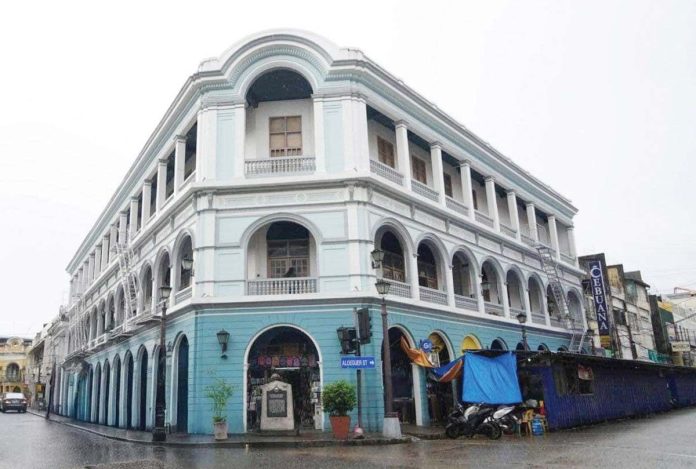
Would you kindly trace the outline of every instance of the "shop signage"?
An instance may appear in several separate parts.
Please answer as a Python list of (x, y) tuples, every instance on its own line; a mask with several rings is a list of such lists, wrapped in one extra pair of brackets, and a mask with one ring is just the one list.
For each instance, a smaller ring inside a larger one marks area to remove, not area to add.
[(599, 333), (602, 347), (606, 347), (611, 343), (610, 334), (609, 314), (606, 299), (605, 284), (603, 274), (602, 264), (600, 260), (595, 260), (588, 263), (590, 278), (590, 285), (596, 313)]
[(267, 391), (267, 416), (271, 418), (283, 418), (288, 416), (287, 408), (287, 391), (277, 388)]
[(371, 369), (375, 368), (375, 358), (370, 356), (359, 356), (355, 357), (351, 356), (345, 356), (347, 357), (342, 357), (340, 362), (341, 368), (354, 369)]
[(427, 339), (421, 341), (421, 350), (427, 353), (431, 352), (433, 348), (433, 344), (431, 340)]
[(671, 342), (672, 353), (673, 352), (688, 352), (691, 350), (690, 345), (688, 342), (678, 341), (680, 342)]

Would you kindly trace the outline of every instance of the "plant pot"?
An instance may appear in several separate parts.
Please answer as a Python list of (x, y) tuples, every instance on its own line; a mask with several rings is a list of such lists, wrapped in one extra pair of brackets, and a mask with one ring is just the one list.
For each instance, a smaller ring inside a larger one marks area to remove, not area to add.
[(336, 439), (347, 439), (349, 434), (350, 428), (350, 416), (330, 416), (330, 420), (333, 433)]
[(220, 422), (213, 422), (214, 430), (214, 440), (226, 440), (228, 437), (228, 425), (226, 421)]

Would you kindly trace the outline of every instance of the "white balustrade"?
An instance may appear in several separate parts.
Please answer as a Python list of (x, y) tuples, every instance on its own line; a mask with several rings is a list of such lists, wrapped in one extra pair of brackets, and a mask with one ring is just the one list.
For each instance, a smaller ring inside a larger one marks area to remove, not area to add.
[(467, 207), (463, 204), (448, 196), (446, 196), (446, 204), (447, 208), (451, 209), (465, 216), (469, 216), (469, 211)]
[(315, 171), (315, 157), (300, 156), (296, 157), (292, 156), (290, 157), (275, 157), (264, 159), (255, 159), (245, 160), (245, 174), (250, 177), (257, 176), (262, 176), (284, 174), (293, 174), (310, 173)]
[(317, 278), (275, 278), (273, 279), (258, 279), (247, 281), (247, 295), (287, 295), (313, 293), (317, 292)]
[(380, 162), (376, 160), (370, 160), (370, 171), (386, 179), (399, 185), (403, 185), (403, 175), (393, 168)]
[(504, 310), (503, 305), (488, 302), (484, 302), (484, 311), (488, 314), (499, 316), (503, 316), (504, 312)]
[(443, 291), (425, 287), (421, 286), (419, 288), (420, 299), (427, 302), (439, 304), (444, 305), (448, 305), (447, 293)]
[(415, 180), (412, 180), (411, 183), (413, 191), (417, 194), (434, 201), (438, 201), (439, 197), (438, 192), (430, 188), (426, 185), (419, 182)]
[(389, 294), (391, 295), (403, 297), (407, 298), (411, 298), (411, 288), (409, 284), (408, 284), (385, 278), (384, 280), (390, 284)]
[(492, 218), (476, 210), (475, 213), (475, 220), (491, 228), (495, 227), (494, 226), (494, 222)]
[(476, 298), (471, 298), (466, 296), (456, 295), (455, 293), (455, 306), (458, 308), (471, 310), (476, 311), (478, 310), (478, 302)]

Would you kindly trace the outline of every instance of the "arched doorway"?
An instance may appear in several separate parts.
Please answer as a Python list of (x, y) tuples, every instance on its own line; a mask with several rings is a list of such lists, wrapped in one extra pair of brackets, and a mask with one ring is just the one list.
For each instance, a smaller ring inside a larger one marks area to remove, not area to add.
[(547, 345), (543, 343), (541, 343), (537, 348), (538, 351), (549, 351), (549, 349)]
[(506, 344), (504, 340), (497, 338), (492, 341), (490, 349), (493, 350), (504, 351), (508, 349)]
[[(426, 382), (429, 415), (431, 424), (444, 424), (453, 406), (456, 386), (453, 382), (442, 383), (433, 379), (431, 375)], [(430, 355), (431, 362), (436, 366), (441, 366), (449, 363), (452, 359), (448, 345), (445, 337), (438, 332), (433, 332), (428, 337), (433, 345)]]
[(517, 345), (515, 350), (518, 351), (524, 351), (528, 350), (528, 347), (525, 347), (525, 345), (521, 340)]
[(94, 423), (100, 423), (101, 411), (101, 398), (102, 394), (101, 389), (101, 380), (102, 376), (101, 367), (101, 363), (98, 363), (95, 369), (94, 377), (95, 389), (95, 396), (94, 400), (95, 410), (95, 414)]
[(178, 345), (177, 358), (177, 379), (176, 418), (176, 431), (182, 433), (186, 433), (188, 429), (188, 378), (189, 356), (189, 345), (186, 336), (183, 336)]
[(139, 396), (138, 428), (143, 431), (146, 430), (147, 400), (147, 379), (148, 357), (147, 349), (142, 348), (139, 360)]
[(477, 350), (481, 350), (482, 348), (480, 341), (476, 337), (472, 335), (468, 335), (461, 341), (461, 353), (463, 354), (468, 351)]
[(105, 425), (109, 424), (110, 387), (111, 381), (110, 373), (111, 369), (108, 360), (104, 364), (103, 370), (104, 380), (104, 394), (103, 398), (104, 402), (104, 412), (103, 421)]
[(125, 407), (125, 428), (129, 429), (133, 427), (132, 415), (133, 393), (133, 382), (134, 378), (133, 369), (133, 359), (132, 355), (129, 351), (124, 360), (126, 385), (124, 389), (125, 395), (124, 394)]
[[(401, 347), (401, 338), (406, 337), (403, 331), (397, 327), (393, 327), (389, 329), (389, 338), (391, 367), (392, 389), (393, 399), (392, 406), (393, 412), (398, 412), (401, 422), (406, 423), (416, 423), (416, 413), (414, 389), (413, 367), (411, 361)], [(384, 368), (382, 375), (384, 379)], [(383, 346), (379, 348), (383, 351)], [(383, 355), (382, 362), (384, 364)]]
[(120, 424), (120, 409), (121, 403), (120, 399), (121, 371), (120, 357), (117, 355), (114, 360), (113, 366), (114, 380), (114, 387), (113, 392), (115, 405), (114, 406), (114, 414), (113, 425), (118, 428)]
[(292, 385), (292, 393), (295, 428), (322, 428), (321, 414), (317, 411), (319, 404), (316, 400), (321, 388), (320, 356), (313, 340), (304, 332), (292, 326), (276, 326), (263, 332), (254, 339), (247, 353), (247, 391), (246, 398), (248, 412), (247, 416), (247, 430), (256, 430), (260, 428), (260, 420), (262, 405), (262, 386), (270, 381), (271, 376), (276, 373), (286, 382)]

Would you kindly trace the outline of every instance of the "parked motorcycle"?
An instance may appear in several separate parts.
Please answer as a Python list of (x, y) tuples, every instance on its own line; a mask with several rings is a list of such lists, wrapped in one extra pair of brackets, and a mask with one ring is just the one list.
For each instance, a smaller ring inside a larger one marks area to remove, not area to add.
[(514, 433), (516, 426), (520, 423), (521, 419), (520, 409), (514, 405), (503, 405), (498, 407), (496, 411), (489, 417), (489, 421), (495, 421), (500, 427), (505, 434), (510, 434)]
[(492, 406), (481, 404), (471, 405), (465, 410), (462, 405), (458, 403), (454, 410), (448, 416), (448, 422), (445, 429), (446, 435), (450, 438), (455, 439), (461, 436), (465, 436), (471, 438), (478, 434), (487, 436), (491, 439), (499, 439), (502, 434), (502, 430), (497, 421), (490, 418), (494, 413), (496, 409)]

